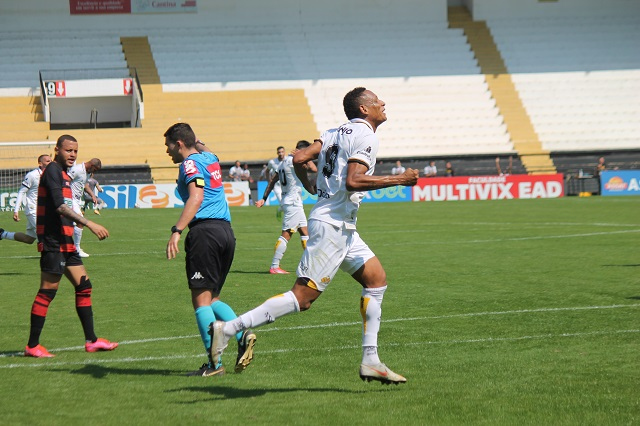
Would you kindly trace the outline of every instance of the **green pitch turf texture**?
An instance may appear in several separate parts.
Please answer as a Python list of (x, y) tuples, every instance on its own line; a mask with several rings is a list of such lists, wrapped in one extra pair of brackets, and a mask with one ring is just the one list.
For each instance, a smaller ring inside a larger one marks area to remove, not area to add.
[[(288, 316), (259, 329), (254, 362), (243, 374), (234, 374), (235, 346), (233, 340), (223, 358), (229, 371), (224, 377), (184, 377), (205, 361), (185, 280), (183, 251), (176, 260), (165, 260), (166, 243), (180, 210), (104, 210), (101, 217), (90, 216), (110, 229), (110, 239), (100, 242), (86, 230), (82, 246), (92, 256), (85, 261), (92, 283), (96, 334), (121, 343), (115, 352), (85, 353), (71, 285), (64, 279), (51, 307), (40, 342), (57, 356), (47, 360), (21, 357), (29, 333), (29, 312), (39, 284), (39, 261), (35, 246), (0, 241), (0, 425), (161, 424), (272, 425), (285, 424), (378, 425), (427, 424), (549, 424), (606, 425), (640, 424), (640, 197), (595, 197), (537, 200), (378, 204), (364, 204), (359, 215), (359, 231), (386, 268), (389, 285), (384, 301), (379, 353), (389, 367), (407, 377), (408, 384), (393, 386), (362, 382), (358, 377), (361, 349), (360, 287), (342, 271), (310, 311)], [(237, 245), (235, 260), (221, 296), (240, 314), (271, 296), (289, 290), (295, 276), (272, 276), (267, 273), (280, 226), (273, 207), (232, 209)], [(293, 273), (302, 252), (297, 235), (293, 238), (281, 266)], [(23, 231), (25, 222), (14, 223), (9, 212), (1, 212), (0, 227)]]

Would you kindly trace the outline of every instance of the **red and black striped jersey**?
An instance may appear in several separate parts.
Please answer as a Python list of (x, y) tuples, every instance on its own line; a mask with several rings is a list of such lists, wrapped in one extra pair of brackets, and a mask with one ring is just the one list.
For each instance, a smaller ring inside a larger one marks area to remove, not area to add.
[(38, 189), (37, 210), (37, 223), (38, 251), (72, 252), (76, 250), (73, 240), (74, 224), (72, 220), (59, 214), (56, 210), (64, 203), (72, 210), (72, 191), (70, 185), (70, 179), (65, 170), (53, 160), (45, 169), (41, 177)]

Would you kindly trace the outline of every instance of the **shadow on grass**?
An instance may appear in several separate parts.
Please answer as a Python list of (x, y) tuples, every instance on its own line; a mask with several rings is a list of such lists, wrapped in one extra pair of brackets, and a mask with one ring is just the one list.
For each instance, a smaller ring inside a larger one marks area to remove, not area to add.
[(77, 369), (72, 370), (64, 369), (48, 369), (48, 371), (61, 372), (68, 372), (69, 374), (86, 375), (98, 379), (100, 379), (112, 374), (119, 375), (146, 376), (185, 376), (186, 372), (182, 370), (178, 371), (174, 370), (147, 368), (125, 368), (109, 367), (101, 365), (89, 364)]
[(0, 357), (24, 357), (24, 349), (20, 350), (8, 351), (0, 351)]
[[(244, 398), (249, 398), (263, 396), (267, 394), (304, 392), (319, 393), (341, 393), (356, 394), (388, 391), (389, 387), (385, 386), (381, 388), (373, 389), (369, 388), (361, 390), (350, 390), (342, 388), (315, 388), (311, 387), (305, 388), (288, 387), (284, 388), (266, 388), (258, 389), (256, 388), (246, 389), (223, 386), (208, 385), (206, 386), (193, 386), (164, 391), (170, 393), (193, 392), (197, 392), (215, 396), (209, 400)], [(191, 401), (176, 402), (179, 404), (195, 404), (205, 402), (204, 400), (195, 400)]]
[(264, 275), (270, 275), (269, 271), (268, 270), (264, 271), (253, 271), (237, 270), (233, 270), (233, 268), (230, 272), (230, 273), (245, 274)]

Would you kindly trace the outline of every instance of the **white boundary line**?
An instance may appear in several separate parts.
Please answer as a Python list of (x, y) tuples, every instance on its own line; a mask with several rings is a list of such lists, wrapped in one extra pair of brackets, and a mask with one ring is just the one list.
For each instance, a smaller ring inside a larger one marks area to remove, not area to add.
[[(607, 330), (579, 333), (546, 334), (540, 335), (495, 338), (491, 337), (486, 338), (459, 340), (428, 341), (422, 342), (389, 343), (386, 345), (397, 347), (404, 346), (443, 345), (501, 342), (513, 342), (525, 340), (563, 338), (596, 336), (635, 333), (640, 333), (640, 329), (630, 329), (626, 330)], [(1, 369), (51, 367), (70, 365), (86, 365), (141, 362), (152, 361), (162, 361), (178, 359), (198, 358), (202, 357), (202, 353), (196, 354), (188, 354), (168, 356), (147, 357), (133, 358), (133, 357), (114, 359), (98, 359), (70, 362), (49, 362), (33, 364), (10, 364), (0, 366)], [(305, 348), (296, 348), (278, 349), (260, 352), (263, 354), (290, 353), (294, 352), (317, 351), (318, 349), (314, 347), (307, 347)], [(346, 345), (334, 347), (326, 347), (322, 349), (327, 352), (338, 350), (348, 350), (361, 348), (359, 345)]]
[[(431, 320), (498, 315), (512, 315), (521, 314), (611, 309), (630, 308), (639, 308), (640, 304), (618, 305), (553, 308), (528, 309), (520, 310), (468, 313), (425, 317), (400, 318), (384, 320), (384, 322), (421, 321)], [(640, 332), (640, 330), (614, 330), (612, 331), (605, 331), (578, 333), (566, 333), (555, 335), (549, 334), (537, 336), (525, 336), (506, 338), (485, 338), (481, 339), (402, 343), (390, 344), (394, 346), (412, 345), (419, 344), (451, 344), (485, 342), (511, 341), (560, 337), (572, 337), (609, 334), (630, 333)], [(111, 360), (94, 360), (81, 362), (34, 364), (18, 364), (0, 365), (0, 369), (23, 367), (30, 367), (60, 365), (83, 365), (88, 363), (113, 362), (133, 362), (149, 360), (182, 359), (202, 356), (198, 355), (182, 355), (158, 357), (126, 358)], [(345, 322), (341, 323), (329, 323), (314, 325), (283, 327), (274, 327), (262, 330), (261, 333), (275, 331), (327, 328), (335, 327), (359, 325), (361, 322)], [(162, 337), (118, 342), (122, 345), (167, 341), (199, 337), (199, 335), (185, 335), (181, 336)], [(83, 349), (83, 345), (49, 350), (53, 352), (77, 351)], [(290, 352), (309, 349), (283, 349), (264, 352), (265, 353), (279, 353)], [(18, 357), (22, 355), (21, 351), (7, 354), (0, 354), (0, 358)], [(355, 348), (360, 346), (335, 347), (333, 350), (340, 349)]]
[[(477, 240), (445, 241), (415, 241), (403, 243), (406, 245), (451, 245), (475, 243), (488, 243), (510, 241), (522, 241), (569, 238), (577, 238), (597, 236), (621, 234), (636, 233), (640, 232), (640, 229), (633, 229), (631, 230), (625, 230), (605, 232), (584, 233), (578, 234), (558, 235), (523, 237), (489, 239)], [(92, 256), (127, 256), (145, 254), (164, 254), (164, 251), (149, 251), (145, 252), (127, 252), (92, 254)], [(25, 255), (21, 256), (0, 256), (0, 259), (22, 259), (39, 258), (39, 255)], [(396, 243), (387, 243), (382, 246), (390, 246), (397, 245)], [(258, 247), (254, 247), (253, 250), (264, 250), (267, 248)], [(404, 231), (392, 231), (395, 233)], [(416, 232), (414, 231), (405, 231), (408, 232)]]

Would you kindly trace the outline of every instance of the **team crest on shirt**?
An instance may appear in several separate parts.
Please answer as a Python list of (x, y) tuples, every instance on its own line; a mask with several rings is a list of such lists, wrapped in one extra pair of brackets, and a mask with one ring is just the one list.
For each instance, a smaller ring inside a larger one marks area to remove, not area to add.
[(189, 159), (183, 162), (184, 169), (185, 173), (187, 176), (191, 176), (199, 173), (196, 165), (194, 161)]

